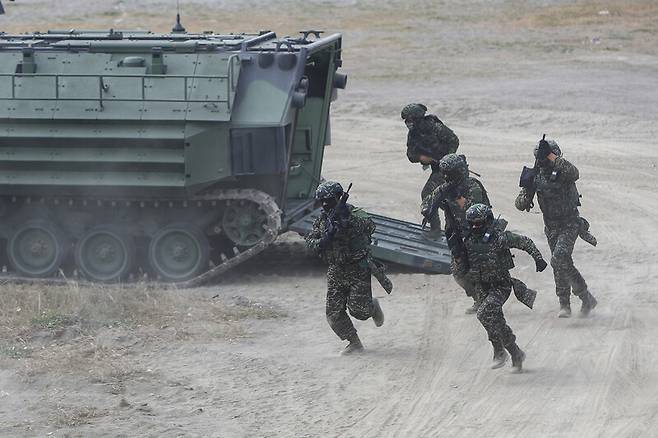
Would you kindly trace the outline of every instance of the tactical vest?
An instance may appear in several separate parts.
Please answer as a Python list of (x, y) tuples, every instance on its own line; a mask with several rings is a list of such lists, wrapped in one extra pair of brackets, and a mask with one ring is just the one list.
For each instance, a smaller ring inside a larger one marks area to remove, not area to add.
[(323, 253), (325, 260), (331, 264), (338, 264), (353, 263), (366, 256), (368, 253), (371, 240), (369, 235), (364, 233), (358, 233), (357, 228), (358, 222), (367, 218), (367, 214), (363, 210), (349, 206), (351, 212), (347, 229), (343, 230), (335, 235), (330, 244)]
[(544, 216), (549, 219), (557, 219), (570, 218), (578, 216), (578, 206), (580, 206), (580, 196), (577, 190), (575, 182), (571, 182), (565, 185), (561, 182), (559, 173), (553, 174), (553, 169), (541, 169), (535, 178), (536, 192), (540, 208)]
[(510, 250), (505, 241), (503, 232), (498, 231), (494, 231), (489, 240), (485, 242), (483, 236), (469, 235), (465, 242), (470, 268), (470, 273), (483, 282), (494, 282), (509, 278), (509, 270), (514, 267), (513, 257)]

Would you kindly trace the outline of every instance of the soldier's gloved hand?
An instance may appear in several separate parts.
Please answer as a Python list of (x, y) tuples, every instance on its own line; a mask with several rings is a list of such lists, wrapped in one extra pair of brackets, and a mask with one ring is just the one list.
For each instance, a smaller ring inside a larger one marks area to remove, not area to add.
[(430, 205), (425, 205), (421, 210), (421, 215), (428, 220), (430, 219)]
[(551, 152), (552, 152), (549, 144), (548, 141), (542, 139), (539, 142), (537, 154), (537, 159), (540, 160), (545, 160)]
[(544, 259), (542, 258), (535, 260), (536, 266), (536, 270), (537, 272), (541, 272), (545, 270), (548, 265)]
[(333, 238), (338, 230), (338, 228), (337, 224), (333, 221), (327, 223), (327, 226), (325, 232), (325, 236), (329, 237), (330, 239)]

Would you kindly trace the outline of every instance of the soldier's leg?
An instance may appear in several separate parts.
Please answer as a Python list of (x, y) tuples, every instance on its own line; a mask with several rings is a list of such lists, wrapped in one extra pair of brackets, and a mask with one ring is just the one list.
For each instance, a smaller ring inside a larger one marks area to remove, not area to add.
[(574, 294), (582, 300), (581, 313), (587, 315), (597, 305), (597, 301), (589, 292), (587, 284), (585, 280), (574, 264), (572, 256), (574, 246), (576, 241), (579, 236), (581, 225), (580, 219), (577, 219), (565, 225), (557, 240), (554, 254), (555, 262), (568, 280)]
[[(421, 192), (421, 212), (424, 208), (428, 207), (431, 200), (430, 196), (436, 188), (445, 182), (445, 180), (439, 172), (433, 171), (424, 186)], [(441, 235), (441, 223), (440, 216), (437, 212), (429, 223), (430, 227), (430, 236), (433, 238), (439, 238)]]
[(586, 299), (588, 295), (588, 289), (585, 280), (575, 266), (573, 260), (572, 255), (575, 243), (579, 232), (580, 222), (577, 220), (563, 226), (558, 235), (551, 261), (554, 271), (557, 270), (566, 278), (573, 291), (573, 293), (582, 299)]
[(511, 285), (497, 284), (491, 285), (483, 286), (484, 296), (477, 311), (477, 317), (480, 322), (487, 332), (490, 341), (495, 345), (496, 342), (500, 342), (506, 347), (511, 344), (515, 343), (516, 338), (512, 330), (507, 324), (503, 312), (502, 307), (508, 298), (511, 292)]
[(466, 309), (465, 314), (472, 314), (476, 312), (478, 307), (477, 296), (477, 289), (473, 283), (465, 276), (467, 272), (463, 264), (453, 257), (451, 261), (451, 272), (455, 281), (465, 292), (467, 296), (473, 299), (473, 304)]
[[(563, 317), (569, 317), (571, 313), (570, 308), (570, 304), (571, 284), (566, 274), (563, 270), (557, 269), (553, 266), (553, 272), (556, 288), (556, 295), (558, 296), (561, 309), (558, 316)], [(561, 232), (560, 227), (555, 225), (546, 225), (544, 229), (552, 256), (551, 261), (551, 265), (553, 265), (553, 259), (555, 258), (556, 245)]]
[(369, 268), (362, 267), (350, 272), (345, 278), (349, 284), (349, 295), (347, 301), (347, 307), (351, 316), (360, 320), (366, 320), (373, 316), (373, 302), (371, 286), (371, 273)]
[(511, 292), (511, 283), (508, 282), (490, 285), (486, 296), (482, 301), (477, 314), (478, 318), (487, 331), (490, 340), (494, 348), (494, 362), (491, 368), (497, 368), (504, 364), (505, 358), (496, 348), (502, 344), (512, 357), (512, 365), (515, 371), (521, 372), (522, 364), (525, 358), (525, 353), (520, 349), (516, 343), (516, 338), (512, 330), (507, 324), (502, 310), (502, 306), (508, 298)]
[(345, 284), (343, 273), (337, 268), (330, 266), (327, 274), (328, 284), (328, 288), (326, 300), (326, 317), (329, 324), (332, 329), (341, 340), (353, 338), (356, 334), (356, 330), (346, 311), (347, 303), (350, 291), (349, 284)]
[(347, 303), (350, 315), (359, 320), (365, 320), (372, 316), (373, 321), (378, 328), (384, 324), (384, 314), (378, 300), (372, 297), (371, 281), (372, 275), (371, 269), (368, 266), (367, 262), (363, 262), (359, 264), (359, 268), (350, 275), (350, 284), (351, 284), (349, 297)]

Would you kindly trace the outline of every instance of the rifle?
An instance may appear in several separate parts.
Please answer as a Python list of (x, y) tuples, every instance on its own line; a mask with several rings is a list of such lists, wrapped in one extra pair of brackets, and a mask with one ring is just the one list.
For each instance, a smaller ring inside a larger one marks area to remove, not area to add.
[[(551, 152), (550, 145), (545, 139), (546, 134), (543, 134), (542, 138), (539, 142), (539, 146), (536, 159), (533, 167), (531, 168), (524, 166), (521, 173), (519, 183), (519, 187), (527, 189), (526, 191), (534, 193), (536, 190), (535, 179), (539, 172), (539, 162), (546, 159), (546, 158)], [(534, 207), (534, 203), (531, 201), (529, 208)]]
[(447, 182), (440, 186), (441, 190), (440, 189), (437, 193), (430, 195), (433, 196), (432, 201), (428, 209), (421, 212), (424, 217), (422, 223), (422, 230), (424, 230), (428, 222), (433, 218), (435, 214), (438, 214), (438, 209), (440, 205), (444, 202), (449, 195), (453, 197), (457, 197), (457, 190), (460, 184), (455, 182)]
[(333, 237), (338, 229), (338, 226), (336, 222), (336, 218), (337, 214), (341, 214), (344, 208), (349, 197), (349, 192), (353, 184), (350, 183), (347, 190), (342, 194), (337, 204), (331, 212), (326, 218), (325, 227), (326, 231), (323, 239), (327, 243), (333, 239)]
[(531, 168), (524, 166), (520, 177), (519, 183), (519, 187), (525, 188), (529, 191), (535, 191), (535, 178), (539, 171), (539, 167), (540, 153), (543, 155), (546, 149), (548, 149), (548, 153), (544, 154), (547, 156), (550, 151), (550, 147), (545, 139), (546, 134), (543, 134), (543, 136), (539, 143), (539, 148), (537, 156), (533, 167)]
[(452, 255), (456, 259), (461, 259), (464, 267), (467, 271), (469, 268), (468, 258), (461, 227), (455, 217), (449, 203), (444, 201), (444, 205), (443, 205), (447, 220), (445, 234), (447, 243)]

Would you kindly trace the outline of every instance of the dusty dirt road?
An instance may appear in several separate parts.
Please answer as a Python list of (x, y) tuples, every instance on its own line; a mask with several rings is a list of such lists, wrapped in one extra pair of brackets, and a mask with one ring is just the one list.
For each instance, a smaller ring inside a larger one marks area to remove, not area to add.
[[(13, 286), (1, 285), (0, 358), (0, 436), (458, 437), (649, 437), (658, 436), (658, 295), (658, 169), (658, 6), (652, 1), (473, 1), (333, 2), (256, 1), (222, 5), (218, 2), (184, 2), (184, 24), (191, 29), (245, 30), (271, 28), (285, 32), (317, 27), (344, 32), (345, 66), (351, 82), (333, 108), (333, 144), (326, 155), (324, 177), (354, 183), (353, 201), (375, 212), (417, 221), (418, 192), (427, 175), (404, 158), (405, 129), (398, 117), (402, 104), (420, 100), (456, 131), (473, 170), (482, 173), (496, 210), (509, 220), (512, 228), (532, 237), (547, 256), (540, 214), (516, 212), (513, 205), (521, 166), (531, 163), (531, 146), (544, 131), (559, 142), (566, 157), (580, 167), (583, 213), (600, 241), (596, 249), (579, 241), (574, 258), (600, 303), (590, 318), (559, 319), (550, 270), (536, 275), (529, 256), (517, 255), (515, 274), (540, 291), (534, 312), (511, 300), (504, 310), (527, 356), (524, 374), (488, 369), (491, 352), (483, 328), (463, 311), (469, 303), (449, 277), (394, 272), (395, 292), (382, 300), (387, 322), (378, 329), (370, 321), (356, 324), (368, 351), (359, 357), (339, 357), (341, 345), (324, 321), (325, 280), (322, 266), (304, 255), (295, 236), (283, 236), (283, 247), (248, 263), (213, 287), (167, 294), (153, 290), (135, 299), (165, 313), (128, 322), (106, 323), (87, 331), (76, 318), (34, 318), (23, 327), (11, 326), (19, 309), (10, 308)], [(172, 2), (20, 1), (9, 4), (0, 25), (7, 30), (102, 26), (169, 28)], [(88, 293), (71, 287), (53, 290), (34, 288), (22, 292), (66, 307), (64, 296)], [(386, 295), (377, 285), (375, 296)]]

